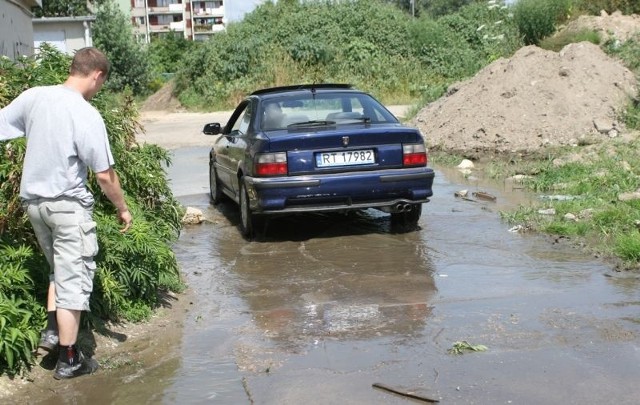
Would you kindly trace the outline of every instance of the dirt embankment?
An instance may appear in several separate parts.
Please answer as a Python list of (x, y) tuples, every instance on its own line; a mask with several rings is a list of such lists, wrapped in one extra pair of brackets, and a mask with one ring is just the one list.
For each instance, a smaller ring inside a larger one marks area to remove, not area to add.
[[(482, 70), (471, 79), (451, 86), (446, 95), (422, 109), (411, 122), (426, 134), (430, 150), (443, 150), (462, 154), (471, 158), (478, 158), (489, 153), (512, 153), (533, 154), (547, 147), (599, 142), (620, 137), (631, 137), (620, 118), (631, 99), (638, 96), (638, 84), (634, 74), (623, 66), (619, 61), (608, 56), (596, 45), (585, 42), (569, 45), (558, 53), (531, 46), (522, 48), (510, 58), (499, 59)], [(640, 33), (640, 17), (611, 16), (602, 17), (582, 17), (579, 22), (588, 28), (604, 30), (623, 39), (631, 37), (633, 33)]]

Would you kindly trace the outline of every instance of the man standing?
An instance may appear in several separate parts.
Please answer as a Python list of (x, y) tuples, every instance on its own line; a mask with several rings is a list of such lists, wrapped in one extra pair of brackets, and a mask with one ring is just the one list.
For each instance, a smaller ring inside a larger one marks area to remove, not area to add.
[(29, 88), (0, 112), (0, 141), (26, 135), (27, 145), (20, 188), (20, 196), (41, 247), (53, 272), (54, 287), (48, 290), (55, 295), (55, 305), (47, 304), (50, 315), (54, 309), (59, 334), (58, 338), (50, 331), (43, 334), (44, 343), (51, 344), (58, 340), (59, 356), (54, 375), (56, 379), (71, 378), (95, 372), (99, 366), (95, 359), (85, 358), (76, 345), (80, 321), (81, 311), (88, 311), (95, 267), (94, 257), (98, 251), (96, 224), (92, 219), (94, 200), (86, 185), (88, 168), (94, 172), (101, 189), (116, 208), (118, 220), (124, 224), (123, 233), (132, 225), (132, 217), (128, 210), (118, 177), (112, 167), (114, 163), (104, 122), (98, 111), (88, 102), (101, 88), (108, 75), (109, 63), (104, 54), (95, 48), (90, 47), (78, 50), (72, 61), (68, 78), (62, 85)]

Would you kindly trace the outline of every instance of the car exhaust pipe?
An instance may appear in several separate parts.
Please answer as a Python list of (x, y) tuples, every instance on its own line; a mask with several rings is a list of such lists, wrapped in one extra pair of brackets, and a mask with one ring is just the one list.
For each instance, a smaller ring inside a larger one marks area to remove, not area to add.
[(403, 203), (399, 203), (397, 204), (396, 205), (396, 211), (399, 212), (407, 212), (411, 211), (412, 207), (410, 204)]

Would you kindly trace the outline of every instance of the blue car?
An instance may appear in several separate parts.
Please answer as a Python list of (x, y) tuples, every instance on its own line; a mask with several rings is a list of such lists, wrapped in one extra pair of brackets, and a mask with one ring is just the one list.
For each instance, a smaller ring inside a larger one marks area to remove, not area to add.
[(245, 237), (251, 238), (263, 218), (277, 214), (330, 211), (343, 211), (373, 208), (389, 213), (392, 226), (416, 228), (423, 206), (432, 194), (434, 171), (428, 167), (425, 141), (419, 130), (405, 126), (371, 95), (342, 84), (316, 84), (271, 88), (255, 91), (240, 103), (224, 127), (219, 123), (205, 124), (203, 134), (218, 135), (210, 152), (210, 198), (214, 205), (226, 196), (240, 205), (240, 228)]

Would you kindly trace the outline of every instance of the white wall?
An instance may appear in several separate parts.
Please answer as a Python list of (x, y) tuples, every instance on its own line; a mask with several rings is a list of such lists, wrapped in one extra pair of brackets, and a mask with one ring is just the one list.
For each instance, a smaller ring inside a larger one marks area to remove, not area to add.
[(0, 0), (0, 54), (15, 59), (20, 56), (28, 56), (33, 54), (33, 33), (31, 21), (32, 15), (30, 11), (31, 7), (41, 4), (41, 0), (18, 0), (12, 1), (4, 0)]
[(37, 49), (42, 42), (47, 42), (62, 52), (71, 55), (77, 50), (87, 46), (92, 46), (91, 41), (90, 32), (88, 26), (91, 22), (86, 22), (79, 18), (74, 21), (53, 21), (53, 18), (39, 20), (33, 20), (34, 40), (34, 45)]

